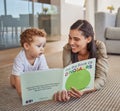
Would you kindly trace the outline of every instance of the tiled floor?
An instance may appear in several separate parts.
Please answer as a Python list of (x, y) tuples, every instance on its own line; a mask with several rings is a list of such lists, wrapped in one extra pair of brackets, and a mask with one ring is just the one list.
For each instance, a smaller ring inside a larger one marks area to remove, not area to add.
[(6, 33), (6, 31), (4, 34), (0, 34), (0, 50), (11, 48), (18, 47), (20, 46), (19, 39), (19, 35), (21, 34), (13, 34), (9, 32), (10, 33)]

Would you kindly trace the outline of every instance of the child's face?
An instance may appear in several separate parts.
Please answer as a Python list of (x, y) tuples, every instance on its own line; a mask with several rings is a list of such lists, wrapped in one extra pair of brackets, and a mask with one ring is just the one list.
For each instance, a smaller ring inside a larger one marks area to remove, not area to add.
[(44, 47), (46, 42), (46, 38), (45, 37), (41, 37), (36, 36), (34, 37), (33, 38), (33, 42), (29, 44), (31, 45), (28, 45), (28, 47), (26, 49), (27, 54), (33, 58), (39, 57), (44, 51)]

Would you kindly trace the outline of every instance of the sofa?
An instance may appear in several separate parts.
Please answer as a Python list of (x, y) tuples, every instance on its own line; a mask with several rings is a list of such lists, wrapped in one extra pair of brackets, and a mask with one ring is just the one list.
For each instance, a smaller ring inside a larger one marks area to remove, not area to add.
[(114, 14), (105, 12), (96, 12), (95, 15), (95, 35), (96, 39), (103, 41), (105, 44), (107, 49), (107, 53), (116, 54), (120, 54), (120, 9), (119, 7), (117, 13)]

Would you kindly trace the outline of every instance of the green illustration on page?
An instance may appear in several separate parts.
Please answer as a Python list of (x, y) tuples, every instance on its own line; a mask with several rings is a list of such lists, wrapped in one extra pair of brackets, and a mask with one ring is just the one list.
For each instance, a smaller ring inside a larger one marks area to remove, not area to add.
[(88, 84), (89, 84), (91, 79), (89, 71), (85, 70), (87, 69), (83, 69), (77, 72), (73, 72), (68, 78), (65, 85), (66, 89), (66, 90), (70, 90), (71, 88), (71, 86), (79, 90), (81, 90), (88, 86)]

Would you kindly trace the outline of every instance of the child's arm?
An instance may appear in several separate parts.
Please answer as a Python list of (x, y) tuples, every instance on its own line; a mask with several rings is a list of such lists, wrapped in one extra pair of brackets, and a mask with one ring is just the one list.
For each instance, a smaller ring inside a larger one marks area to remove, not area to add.
[(19, 96), (21, 97), (21, 88), (20, 81), (20, 77), (19, 76), (15, 76), (15, 87)]
[(21, 98), (21, 90), (20, 81), (20, 77), (19, 76), (11, 75), (10, 80), (11, 86), (16, 88), (18, 94)]

